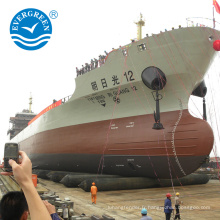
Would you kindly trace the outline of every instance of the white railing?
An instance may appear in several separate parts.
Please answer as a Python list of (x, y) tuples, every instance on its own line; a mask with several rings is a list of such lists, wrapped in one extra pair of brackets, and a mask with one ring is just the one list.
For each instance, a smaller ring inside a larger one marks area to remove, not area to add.
[(214, 28), (218, 30), (220, 30), (220, 24), (219, 22), (215, 20), (214, 22), (213, 19), (200, 17), (192, 17), (190, 18), (186, 18), (187, 26), (188, 27), (197, 27), (195, 26), (203, 27), (207, 27)]
[(71, 95), (68, 96), (61, 99), (62, 100), (62, 104), (63, 104), (68, 101), (71, 97)]

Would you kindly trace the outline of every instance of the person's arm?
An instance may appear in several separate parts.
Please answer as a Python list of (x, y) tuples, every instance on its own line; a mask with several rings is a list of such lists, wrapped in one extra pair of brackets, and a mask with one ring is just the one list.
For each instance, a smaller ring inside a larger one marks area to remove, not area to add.
[(52, 220), (60, 220), (60, 218), (56, 212), (56, 210), (55, 206), (50, 203), (46, 200), (43, 201), (43, 202), (46, 207), (48, 211), (51, 216)]
[[(18, 164), (13, 160), (9, 160), (9, 164), (11, 165), (13, 172), (13, 174), (16, 180), (21, 187), (23, 191), (27, 201), (31, 218), (33, 220), (40, 220), (38, 219), (47, 220), (51, 220), (50, 214), (49, 213), (43, 202), (38, 194), (38, 193), (32, 181), (32, 164), (25, 152), (21, 151), (18, 153), (22, 156), (21, 162), (22, 163)], [(11, 173), (3, 172), (0, 173), (3, 175), (12, 175)], [(1, 168), (4, 166), (0, 166)]]

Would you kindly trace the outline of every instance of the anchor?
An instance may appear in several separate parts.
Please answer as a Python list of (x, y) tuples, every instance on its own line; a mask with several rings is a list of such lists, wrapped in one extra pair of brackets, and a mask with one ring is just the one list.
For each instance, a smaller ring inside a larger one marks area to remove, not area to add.
[(153, 97), (156, 102), (156, 114), (154, 110), (154, 116), (155, 122), (152, 129), (161, 130), (159, 129), (164, 129), (164, 128), (161, 122), (160, 121), (160, 109), (159, 102), (163, 97), (162, 95), (158, 93), (158, 89), (155, 89), (157, 90), (152, 92)]

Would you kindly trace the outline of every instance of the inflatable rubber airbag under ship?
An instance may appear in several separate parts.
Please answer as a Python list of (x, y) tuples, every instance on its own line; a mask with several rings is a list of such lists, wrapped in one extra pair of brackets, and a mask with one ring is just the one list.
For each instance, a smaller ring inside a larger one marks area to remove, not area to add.
[(136, 176), (141, 177), (161, 178), (182, 177), (195, 171), (207, 158), (213, 148), (213, 131), (205, 119), (205, 108), (203, 119), (193, 117), (188, 111), (188, 104), (191, 93), (204, 98), (206, 92), (206, 88), (203, 80), (216, 52), (213, 48), (213, 43), (219, 39), (220, 32), (212, 28), (206, 27), (190, 27), (175, 29), (150, 36), (141, 39), (141, 28), (144, 24), (142, 17), (137, 24), (139, 31), (138, 39), (133, 41), (129, 44), (115, 49), (100, 58), (99, 64), (93, 61), (81, 70), (77, 70), (76, 87), (74, 94), (67, 101), (61, 100), (55, 103), (48, 109), (35, 118), (29, 125), (12, 140), (20, 143), (20, 148), (28, 154), (32, 161), (34, 167), (38, 169), (78, 172), (112, 174), (132, 177)]

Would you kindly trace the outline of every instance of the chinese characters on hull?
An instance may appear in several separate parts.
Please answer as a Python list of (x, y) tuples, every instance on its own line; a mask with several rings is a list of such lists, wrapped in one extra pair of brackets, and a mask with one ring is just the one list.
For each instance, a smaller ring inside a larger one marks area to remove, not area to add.
[[(108, 91), (106, 94), (106, 96), (104, 95), (95, 95), (89, 96), (88, 95), (87, 100), (95, 104), (97, 102), (104, 107), (106, 107), (106, 98), (111, 98), (112, 101), (117, 104), (121, 103), (121, 98), (120, 100), (119, 95), (123, 94), (128, 93), (131, 91), (135, 91), (137, 90), (136, 86), (131, 85), (131, 87), (129, 88), (118, 89), (118, 88), (113, 89), (113, 91)], [(117, 75), (112, 75), (111, 80), (112, 81), (108, 80), (107, 82), (106, 78), (101, 78), (100, 81), (95, 81), (91, 82), (91, 87), (93, 91), (99, 91), (99, 89), (109, 88), (110, 85), (111, 89), (112, 90), (112, 86), (118, 86), (120, 85), (120, 81)], [(123, 74), (123, 78), (124, 76), (126, 80), (128, 82), (134, 81), (135, 79), (132, 71), (128, 71)]]
[[(134, 81), (135, 79), (133, 75), (133, 72), (129, 70), (129, 71), (124, 73), (124, 75), (128, 83), (129, 82)], [(112, 86), (116, 86), (120, 84), (120, 81), (117, 75), (113, 75), (112, 78), (111, 83), (108, 83)], [(98, 87), (97, 83), (98, 82), (94, 81), (92, 83), (91, 81), (91, 86), (93, 91), (97, 91), (99, 90)], [(104, 88), (108, 88), (108, 84), (105, 78), (103, 78), (101, 79), (100, 80), (101, 83), (102, 85), (103, 90)]]

